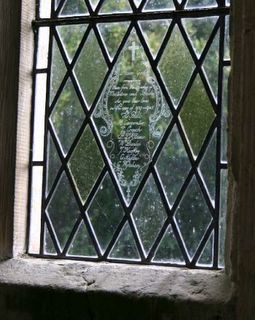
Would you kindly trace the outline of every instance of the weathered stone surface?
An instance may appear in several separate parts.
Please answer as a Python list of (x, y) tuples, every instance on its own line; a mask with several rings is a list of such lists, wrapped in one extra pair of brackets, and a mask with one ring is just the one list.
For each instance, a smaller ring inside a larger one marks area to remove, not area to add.
[[(87, 319), (116, 319), (120, 320), (129, 319), (179, 319), (183, 320), (188, 319), (209, 319), (233, 319), (233, 303), (232, 298), (233, 288), (223, 271), (192, 270), (160, 267), (132, 266), (102, 263), (91, 263), (59, 261), (50, 261), (38, 259), (24, 259), (7, 260), (0, 264), (0, 301), (5, 299), (7, 287), (7, 295), (13, 296), (18, 304), (27, 304), (27, 314), (33, 314), (33, 307), (29, 299), (36, 293), (36, 297), (33, 298), (34, 303), (39, 305), (37, 312), (39, 320), (41, 315), (45, 315), (43, 308), (51, 310), (55, 303), (60, 310), (64, 304), (56, 301), (68, 296), (70, 300), (84, 298), (84, 303), (75, 308), (81, 309), (81, 314), (89, 312), (92, 316)], [(48, 290), (53, 297), (54, 303), (45, 306), (44, 296)], [(68, 307), (68, 303), (57, 316), (65, 316)], [(3, 310), (9, 307), (7, 314), (11, 311), (10, 306), (3, 306)], [(217, 316), (221, 318), (212, 318)]]

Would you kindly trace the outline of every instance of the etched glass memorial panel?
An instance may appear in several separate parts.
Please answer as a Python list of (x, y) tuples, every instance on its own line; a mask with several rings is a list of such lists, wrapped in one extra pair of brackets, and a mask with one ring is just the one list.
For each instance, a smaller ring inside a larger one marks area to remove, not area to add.
[(33, 25), (35, 29), (35, 44), (33, 122), (31, 141), (31, 181), (29, 253), (42, 257), (159, 265), (217, 269), (224, 266), (225, 217), (227, 193), (227, 103), (228, 76), (231, 68), (229, 46), (229, 1), (201, 0), (37, 0), (37, 15)]
[(143, 48), (135, 32), (133, 30), (113, 70), (109, 77), (94, 113), (94, 120), (109, 160), (125, 198), (126, 202), (130, 202), (145, 173), (152, 158), (153, 154), (171, 119), (171, 113), (150, 65)]
[(170, 24), (171, 20), (153, 20), (151, 21), (142, 21), (141, 20), (140, 25), (144, 34), (144, 36), (148, 45), (153, 56), (155, 58), (161, 46), (163, 40), (166, 34)]

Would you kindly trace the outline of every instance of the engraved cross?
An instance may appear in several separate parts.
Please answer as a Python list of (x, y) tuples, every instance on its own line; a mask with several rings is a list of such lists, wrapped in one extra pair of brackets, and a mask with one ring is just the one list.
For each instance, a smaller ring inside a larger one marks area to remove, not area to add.
[(136, 46), (134, 41), (133, 41), (131, 46), (128, 47), (129, 50), (131, 50), (131, 55), (132, 53), (131, 57), (131, 61), (134, 62), (135, 60), (135, 56), (136, 50), (140, 49), (138, 48), (140, 47)]

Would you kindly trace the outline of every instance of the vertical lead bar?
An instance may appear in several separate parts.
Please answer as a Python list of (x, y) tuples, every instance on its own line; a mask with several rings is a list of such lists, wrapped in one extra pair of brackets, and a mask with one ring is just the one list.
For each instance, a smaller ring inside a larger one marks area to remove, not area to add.
[(44, 122), (44, 153), (43, 162), (44, 166), (43, 173), (42, 196), (41, 217), (41, 235), (40, 254), (43, 255), (44, 251), (44, 246), (45, 218), (45, 214), (46, 206), (45, 208), (46, 192), (46, 183), (47, 171), (46, 164), (47, 160), (48, 138), (47, 140), (48, 132), (48, 116), (50, 99), (51, 79), (51, 73), (52, 55), (53, 35), (53, 31), (51, 26), (50, 30), (49, 39), (49, 49), (48, 62), (47, 83), (46, 102), (45, 106), (46, 110)]
[(215, 207), (216, 213), (215, 217), (214, 242), (214, 252), (213, 267), (218, 269), (219, 243), (219, 220), (220, 202), (221, 184), (220, 186), (221, 178), (221, 127), (222, 105), (222, 89), (223, 79), (224, 55), (225, 21), (225, 16), (220, 16), (220, 28), (219, 61), (218, 87), (218, 102), (217, 125), (217, 135), (216, 158), (216, 190)]
[(36, 0), (36, 9), (35, 16), (36, 20), (38, 20), (40, 16), (39, 10), (40, 6), (40, 0)]
[[(30, 124), (30, 144), (29, 165), (29, 180), (28, 201), (28, 206), (27, 227), (28, 225), (27, 232), (27, 249), (28, 253), (30, 253), (29, 248), (29, 244), (32, 239), (30, 235), (30, 229), (32, 226), (31, 218), (32, 196), (33, 189), (32, 180), (32, 172), (33, 168), (32, 164), (33, 154), (33, 147), (34, 125), (34, 118), (35, 102), (36, 74), (36, 70), (38, 42), (38, 29), (39, 28), (35, 27), (34, 32), (34, 54), (33, 59), (34, 57), (33, 66), (33, 78), (32, 99), (31, 117)], [(37, 0), (36, 3), (36, 7), (35, 14), (37, 20), (39, 16), (39, 0)]]

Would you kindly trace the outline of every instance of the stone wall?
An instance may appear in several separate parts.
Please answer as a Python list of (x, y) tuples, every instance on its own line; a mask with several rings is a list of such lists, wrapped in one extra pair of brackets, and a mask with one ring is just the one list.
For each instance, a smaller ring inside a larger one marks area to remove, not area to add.
[(119, 320), (208, 320), (235, 320), (235, 307), (233, 297), (233, 286), (222, 271), (190, 270), (172, 268), (132, 266), (101, 263), (97, 264), (80, 262), (47, 261), (46, 259), (22, 259), (7, 260), (0, 265), (0, 319), (17, 319), (21, 320), (36, 319), (48, 319)]

